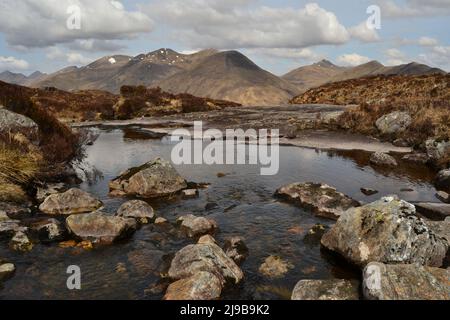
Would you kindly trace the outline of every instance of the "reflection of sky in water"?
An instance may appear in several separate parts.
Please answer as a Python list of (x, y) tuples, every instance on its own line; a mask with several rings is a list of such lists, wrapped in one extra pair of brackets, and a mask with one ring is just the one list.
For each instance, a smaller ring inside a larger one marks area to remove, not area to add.
[[(247, 183), (249, 187), (256, 185), (263, 186), (272, 192), (280, 186), (287, 183), (303, 181), (322, 182), (335, 186), (338, 190), (363, 201), (373, 200), (388, 194), (398, 194), (407, 201), (434, 201), (435, 190), (431, 184), (425, 182), (417, 181), (406, 175), (387, 173), (382, 174), (377, 172), (369, 166), (361, 167), (350, 159), (337, 156), (330, 157), (327, 152), (321, 152), (311, 149), (292, 147), (280, 147), (280, 170), (276, 176), (261, 176), (259, 166), (251, 165), (185, 165), (177, 166), (177, 170), (190, 181), (213, 182), (217, 180), (216, 173), (221, 172), (230, 173), (228, 180), (238, 184)], [(129, 168), (149, 161), (156, 157), (170, 158), (173, 145), (169, 140), (134, 140), (123, 139), (123, 133), (119, 130), (114, 130), (107, 133), (101, 134), (95, 144), (88, 149), (86, 161), (102, 172), (105, 179), (92, 187), (96, 193), (102, 196), (106, 195), (105, 187), (109, 180)], [(360, 191), (361, 186), (379, 190), (380, 194), (370, 197), (363, 196)], [(402, 192), (401, 189), (414, 189), (410, 192)]]

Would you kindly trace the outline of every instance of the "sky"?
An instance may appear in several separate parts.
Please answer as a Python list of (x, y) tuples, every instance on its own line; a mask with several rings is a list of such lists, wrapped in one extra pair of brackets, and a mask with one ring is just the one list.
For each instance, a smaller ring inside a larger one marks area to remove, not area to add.
[(0, 0), (0, 72), (7, 70), (29, 74), (37, 70), (50, 73), (68, 66), (83, 66), (103, 56), (122, 54), (134, 56), (161, 48), (170, 48), (183, 53), (191, 53), (202, 49), (239, 50), (263, 68), (279, 76), (298, 67), (327, 59), (339, 65), (353, 66), (373, 60), (377, 60), (386, 65), (397, 65), (414, 61), (450, 71), (450, 0), (326, 0), (320, 1), (284, 0), (77, 0)]

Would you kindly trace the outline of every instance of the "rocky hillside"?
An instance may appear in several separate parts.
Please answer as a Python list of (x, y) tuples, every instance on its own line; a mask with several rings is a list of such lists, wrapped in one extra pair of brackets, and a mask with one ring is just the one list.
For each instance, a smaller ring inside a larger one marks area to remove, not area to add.
[(162, 89), (174, 93), (187, 93), (199, 96), (203, 96), (215, 99), (222, 99), (237, 102), (246, 105), (275, 105), (285, 103), (298, 92), (297, 88), (288, 82), (262, 69), (245, 56), (236, 51), (218, 52), (207, 58), (190, 70), (178, 73), (162, 81), (158, 84)]
[(186, 113), (191, 112), (214, 110), (230, 107), (238, 106), (239, 104), (231, 102), (206, 98), (201, 98), (186, 94), (182, 94), (176, 95), (165, 92), (158, 88), (148, 89), (145, 87), (124, 86), (121, 91), (121, 95), (116, 95), (106, 91), (96, 90), (83, 90), (75, 92), (70, 92), (61, 90), (54, 88), (36, 89), (18, 86), (0, 82), (0, 99), (7, 97), (10, 91), (20, 91), (25, 96), (42, 109), (49, 111), (59, 119), (65, 122), (75, 121), (79, 122), (89, 120), (107, 120), (119, 118), (123, 119), (160, 114)]
[[(377, 76), (333, 83), (308, 91), (292, 100), (292, 104), (322, 104), (355, 105), (338, 118), (336, 125), (340, 128), (370, 135), (380, 136), (400, 144), (410, 145), (424, 150), (426, 141), (430, 139), (437, 141), (446, 141), (450, 139), (450, 75), (437, 75), (411, 76)], [(389, 126), (393, 124), (395, 129), (383, 129), (383, 122)], [(447, 160), (446, 156), (441, 157), (443, 162), (450, 161), (450, 153)], [(394, 112), (401, 112), (396, 114), (387, 116)], [(400, 120), (401, 126), (395, 123)], [(383, 117), (387, 117), (383, 120), (379, 120)]]

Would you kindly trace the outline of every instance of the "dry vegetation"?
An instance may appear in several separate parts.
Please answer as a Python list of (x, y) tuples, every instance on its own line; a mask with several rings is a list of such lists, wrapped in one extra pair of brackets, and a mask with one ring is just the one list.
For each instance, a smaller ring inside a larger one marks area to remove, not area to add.
[(379, 135), (375, 123), (381, 116), (396, 111), (406, 111), (412, 116), (413, 124), (405, 131), (394, 136), (382, 137), (392, 141), (399, 138), (407, 140), (411, 144), (417, 147), (421, 147), (424, 141), (432, 136), (444, 140), (450, 139), (450, 75), (430, 75), (426, 76), (380, 76), (351, 80), (328, 84), (318, 88), (312, 89), (293, 99), (290, 103), (301, 104), (325, 104), (354, 105), (339, 118), (337, 124), (338, 128), (375, 136)]

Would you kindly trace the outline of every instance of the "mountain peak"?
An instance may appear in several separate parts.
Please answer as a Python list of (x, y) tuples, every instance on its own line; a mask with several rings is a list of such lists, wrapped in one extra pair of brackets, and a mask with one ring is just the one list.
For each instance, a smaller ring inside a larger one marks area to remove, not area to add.
[(333, 63), (326, 59), (322, 59), (322, 60), (314, 64), (317, 66), (327, 68), (335, 67), (337, 66), (333, 64)]

